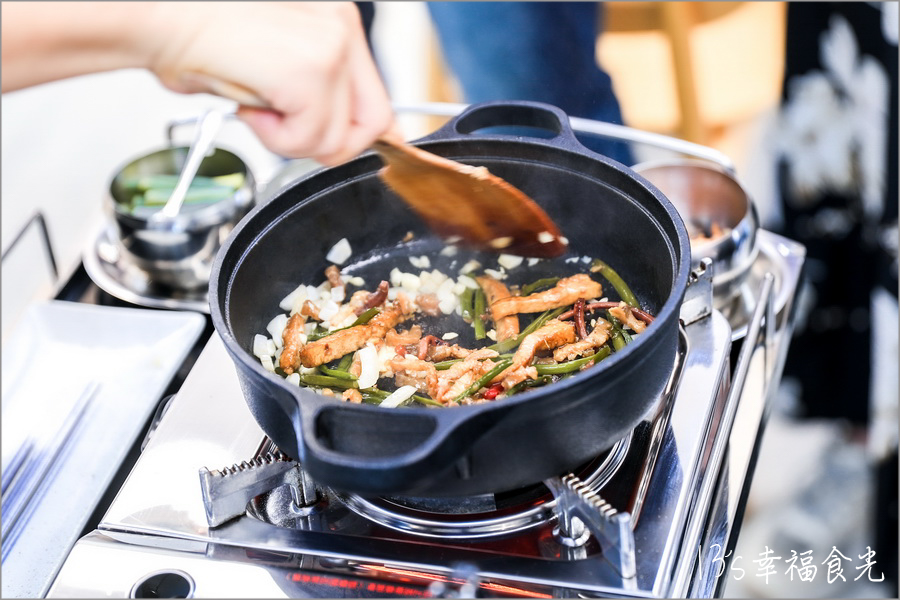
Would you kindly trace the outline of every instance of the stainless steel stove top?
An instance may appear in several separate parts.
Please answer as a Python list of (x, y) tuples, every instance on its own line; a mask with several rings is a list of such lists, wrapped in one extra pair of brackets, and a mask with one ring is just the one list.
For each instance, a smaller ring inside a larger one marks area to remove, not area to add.
[[(291, 513), (290, 493), (281, 487), (255, 499), (246, 513), (211, 527), (201, 485), (200, 470), (238, 466), (258, 456), (265, 437), (246, 408), (231, 362), (219, 337), (213, 336), (164, 415), (127, 480), (97, 529), (77, 542), (49, 592), (50, 597), (157, 595), (208, 597), (332, 597), (432, 595), (541, 597), (611, 595), (643, 597), (712, 596), (722, 591), (711, 562), (735, 542), (769, 399), (779, 383), (793, 325), (792, 306), (804, 253), (801, 246), (763, 230), (758, 239), (764, 272), (749, 278), (753, 299), (737, 326), (712, 308), (710, 274), (701, 272), (689, 288), (683, 308), (680, 361), (671, 388), (625, 443), (623, 464), (600, 486), (594, 470), (578, 474), (592, 486), (588, 495), (609, 501), (583, 502), (584, 497), (569, 497), (565, 480), (547, 482), (554, 494), (542, 487), (504, 512), (494, 513), (477, 498), (474, 507), (445, 511), (389, 499), (345, 497), (320, 488), (311, 507)], [(557, 531), (572, 518), (556, 504), (568, 506), (585, 521), (588, 543), (568, 543)], [(733, 329), (746, 330), (733, 365)], [(608, 528), (614, 513), (628, 527)], [(607, 505), (611, 512), (593, 515), (590, 508)], [(277, 525), (258, 518), (271, 513)]]

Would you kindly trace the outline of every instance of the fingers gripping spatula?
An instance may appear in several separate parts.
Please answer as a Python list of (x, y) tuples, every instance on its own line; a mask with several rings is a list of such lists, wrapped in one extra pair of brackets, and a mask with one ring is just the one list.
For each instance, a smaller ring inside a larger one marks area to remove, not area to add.
[[(450, 241), (459, 241), (480, 250), (546, 258), (557, 257), (566, 251), (567, 242), (554, 222), (535, 202), (520, 190), (481, 167), (466, 165), (428, 152), (404, 142), (399, 137), (383, 136), (371, 146), (387, 164), (378, 174), (388, 186), (417, 213), (436, 234)], [(203, 75), (193, 74), (193, 83), (211, 92), (249, 106), (271, 110), (267, 102), (246, 88)]]

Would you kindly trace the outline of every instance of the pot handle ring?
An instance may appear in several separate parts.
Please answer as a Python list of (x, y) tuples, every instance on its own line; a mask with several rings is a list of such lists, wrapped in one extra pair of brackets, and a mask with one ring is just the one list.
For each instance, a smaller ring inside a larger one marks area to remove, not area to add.
[(455, 464), (464, 479), (466, 458), (473, 442), (497, 422), (497, 411), (468, 411), (465, 406), (432, 410), (387, 409), (371, 406), (350, 405), (340, 402), (323, 401), (314, 403), (302, 402), (294, 424), (300, 448), (300, 461), (314, 478), (339, 489), (356, 492), (380, 494), (420, 488), (444, 473)]
[[(587, 133), (615, 140), (650, 146), (656, 148), (705, 160), (721, 166), (727, 173), (734, 174), (736, 170), (733, 161), (725, 154), (713, 148), (665, 135), (617, 124), (584, 118), (571, 116), (567, 119), (571, 127), (576, 133)], [(394, 104), (394, 111), (400, 114), (427, 115), (452, 118), (459, 115), (471, 105), (463, 103), (441, 102), (421, 102), (423, 103)]]
[(530, 101), (493, 101), (470, 105), (433, 133), (416, 141), (439, 141), (445, 139), (457, 139), (461, 136), (472, 135), (479, 133), (486, 135), (501, 135), (545, 140), (555, 146), (576, 151), (580, 153), (587, 150), (577, 139), (567, 114), (555, 106), (545, 103)]

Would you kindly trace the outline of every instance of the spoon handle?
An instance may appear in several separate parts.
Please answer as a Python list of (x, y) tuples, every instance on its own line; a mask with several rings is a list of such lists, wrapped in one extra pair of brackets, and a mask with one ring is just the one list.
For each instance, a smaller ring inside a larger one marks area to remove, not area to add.
[(196, 134), (174, 190), (160, 213), (165, 219), (173, 219), (178, 215), (187, 192), (203, 159), (208, 152), (217, 133), (223, 121), (223, 112), (216, 110), (210, 110), (204, 114), (200, 121)]

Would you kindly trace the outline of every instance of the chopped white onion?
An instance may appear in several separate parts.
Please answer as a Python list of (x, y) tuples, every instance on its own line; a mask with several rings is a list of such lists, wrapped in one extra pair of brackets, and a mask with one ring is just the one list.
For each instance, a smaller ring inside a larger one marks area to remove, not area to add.
[[(302, 284), (295, 289), (289, 294), (282, 299), (279, 305), (282, 310), (288, 311), (292, 309), (299, 297), (306, 298), (306, 285)], [(302, 304), (302, 299), (300, 303)]]
[(415, 386), (406, 385), (399, 387), (399, 388), (384, 399), (379, 406), (387, 408), (395, 408), (414, 395), (416, 390)]
[(506, 271), (501, 269), (500, 271), (492, 269), (485, 268), (484, 273), (497, 280), (502, 280), (507, 278)]
[(447, 340), (454, 339), (458, 337), (458, 333), (454, 332), (448, 332), (444, 334), (443, 334), (442, 338), (443, 340)]
[(395, 287), (399, 287), (402, 275), (402, 273), (396, 266), (390, 271), (389, 278), (391, 285)]
[(446, 315), (452, 314), (456, 310), (459, 305), (458, 298), (457, 296), (450, 296), (443, 299), (439, 300), (438, 307), (441, 312)]
[(473, 258), (465, 264), (459, 271), (459, 273), (465, 275), (481, 267), (481, 263)]
[(339, 286), (337, 287), (333, 287), (330, 291), (330, 299), (337, 303), (341, 303), (345, 300), (346, 296), (346, 286)]
[(275, 369), (273, 361), (271, 356), (264, 355), (264, 356), (259, 357), (262, 365), (265, 369), (269, 371), (274, 373)]
[(449, 281), (452, 287), (452, 280), (450, 280), (442, 273), (438, 271), (428, 272), (423, 271), (420, 277), (421, 286), (419, 290), (420, 293), (426, 293), (439, 294), (444, 285)]
[(501, 254), (498, 258), (498, 264), (503, 267), (507, 269), (512, 269), (518, 267), (524, 261), (524, 257), (515, 255), (507, 254)]
[(431, 264), (429, 257), (426, 255), (422, 255), (418, 257), (409, 256), (410, 263), (415, 267), (421, 269), (426, 269), (430, 268)]
[(348, 327), (352, 325), (357, 319), (357, 315), (351, 312), (342, 320), (337, 323), (333, 324), (332, 329), (338, 329)]
[(475, 279), (467, 275), (460, 275), (457, 281), (462, 284), (466, 287), (472, 289), (477, 289), (480, 287)]
[(300, 376), (299, 374), (295, 372), (286, 377), (286, 381), (295, 385), (299, 386), (300, 384)]
[(556, 238), (553, 234), (547, 231), (545, 231), (538, 233), (537, 238), (540, 243), (549, 243), (553, 242)]
[(441, 298), (455, 295), (454, 291), (456, 284), (452, 279), (447, 278), (438, 286), (436, 291), (437, 295)]
[(513, 238), (509, 236), (505, 236), (503, 237), (495, 238), (489, 241), (490, 246), (496, 249), (502, 249), (510, 246), (513, 242)]
[(357, 379), (357, 384), (359, 389), (366, 389), (374, 386), (377, 382), (379, 376), (378, 357), (377, 351), (372, 344), (368, 344), (356, 352), (360, 360), (360, 365), (361, 369)]
[(402, 273), (400, 280), (400, 287), (413, 292), (418, 291), (421, 286), (421, 282), (419, 277), (413, 274), (409, 273)]
[(419, 286), (418, 290), (420, 293), (429, 294), (434, 292), (439, 282), (436, 282), (434, 276), (429, 271), (421, 271), (418, 276)]
[(440, 250), (440, 255), (449, 257), (456, 256), (458, 252), (458, 246), (449, 245)]
[(527, 263), (529, 267), (534, 266), (539, 262), (541, 261), (541, 258), (532, 257), (527, 259)]
[(486, 332), (486, 337), (487, 337), (493, 341), (497, 342), (497, 336), (496, 331), (495, 329), (491, 329)]
[(260, 358), (273, 356), (276, 350), (275, 343), (269, 338), (260, 334), (255, 334), (253, 342), (253, 354)]
[(287, 314), (279, 314), (270, 321), (266, 328), (270, 334), (274, 343), (277, 348), (281, 348), (283, 344), (283, 332), (288, 320)]
[(352, 254), (352, 250), (348, 240), (346, 238), (342, 238), (330, 249), (326, 255), (327, 260), (333, 263), (342, 264), (348, 260)]
[(319, 310), (319, 317), (321, 321), (326, 321), (332, 318), (337, 313), (339, 309), (339, 305), (335, 302), (331, 300), (329, 295), (329, 299), (321, 303)]

